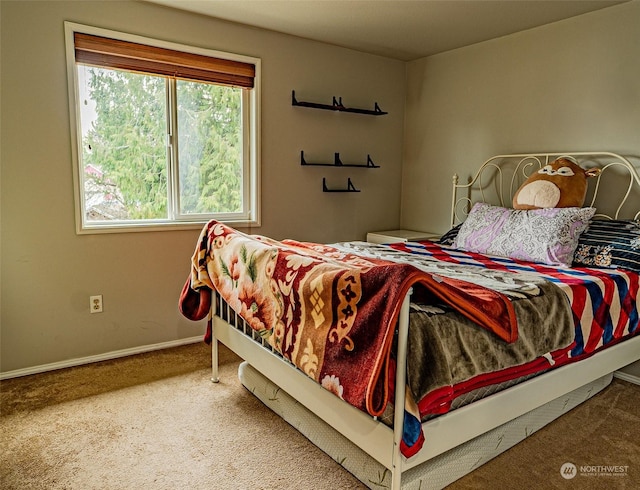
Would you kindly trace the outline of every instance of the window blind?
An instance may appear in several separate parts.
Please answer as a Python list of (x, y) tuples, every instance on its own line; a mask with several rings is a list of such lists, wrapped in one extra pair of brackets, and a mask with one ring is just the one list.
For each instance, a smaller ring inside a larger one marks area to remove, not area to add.
[(183, 79), (194, 80), (247, 88), (254, 88), (255, 67), (253, 64), (180, 51), (99, 36), (75, 32), (74, 37), (75, 56), (76, 62), (100, 67), (120, 69)]

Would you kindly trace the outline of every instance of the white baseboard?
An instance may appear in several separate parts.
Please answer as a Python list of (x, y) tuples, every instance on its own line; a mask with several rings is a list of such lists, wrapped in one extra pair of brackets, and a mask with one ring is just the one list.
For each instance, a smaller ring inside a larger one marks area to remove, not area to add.
[(638, 385), (640, 385), (640, 377), (637, 376), (633, 374), (627, 373), (623, 371), (620, 370), (613, 373), (614, 377), (618, 378), (631, 383)]
[(199, 336), (158, 343), (130, 348), (79, 358), (72, 359), (26, 368), (0, 373), (0, 380), (41, 373), (64, 368), (73, 367), (96, 362), (114, 359), (147, 352), (185, 345), (203, 341), (203, 335)]
[(640, 385), (640, 360), (638, 360), (614, 372), (614, 376), (625, 381)]

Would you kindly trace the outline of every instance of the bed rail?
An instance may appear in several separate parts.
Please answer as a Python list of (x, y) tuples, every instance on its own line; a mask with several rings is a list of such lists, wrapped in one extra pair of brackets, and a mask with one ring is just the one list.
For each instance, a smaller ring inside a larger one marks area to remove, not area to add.
[(211, 343), (212, 367), (212, 372), (211, 381), (215, 383), (219, 383), (219, 366), (218, 347), (213, 320), (215, 316), (251, 339), (273, 355), (285, 361), (287, 360), (278, 352), (254, 329), (249, 326), (246, 321), (231, 308), (222, 298), (218, 292), (214, 290), (212, 293), (212, 302), (211, 309), (209, 313), (208, 320), (212, 326), (212, 339)]
[[(406, 363), (411, 289), (403, 300), (398, 321), (398, 336), (397, 357), (405, 362), (398, 361), (395, 381), (397, 388), (394, 401), (394, 424), (393, 428), (379, 422), (378, 418), (370, 416), (337, 397), (315, 382), (309, 384), (310, 378), (272, 348), (269, 343), (250, 327), (215, 291), (211, 309), (212, 313), (212, 381), (218, 382), (218, 341), (223, 343), (287, 393), (299, 396), (301, 389), (305, 396), (298, 399), (300, 403), (350, 440), (391, 472), (392, 478), (391, 490), (401, 489), (401, 476), (408, 462), (401, 452), (400, 445), (403, 431), (406, 382)], [(336, 418), (336, 413), (342, 414)]]

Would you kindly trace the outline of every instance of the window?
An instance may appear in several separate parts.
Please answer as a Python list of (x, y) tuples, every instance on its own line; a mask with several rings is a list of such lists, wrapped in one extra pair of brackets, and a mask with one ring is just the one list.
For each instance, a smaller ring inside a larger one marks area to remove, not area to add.
[(260, 59), (179, 45), (65, 22), (73, 146), (77, 229), (79, 233), (193, 227), (213, 219), (241, 225), (259, 225), (259, 168), (258, 147)]

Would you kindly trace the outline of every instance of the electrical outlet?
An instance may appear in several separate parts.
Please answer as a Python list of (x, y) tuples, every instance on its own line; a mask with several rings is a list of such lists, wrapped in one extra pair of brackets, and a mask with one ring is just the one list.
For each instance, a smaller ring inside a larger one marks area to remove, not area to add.
[(103, 299), (102, 295), (93, 295), (95, 296), (90, 296), (90, 313), (99, 313), (103, 312)]

